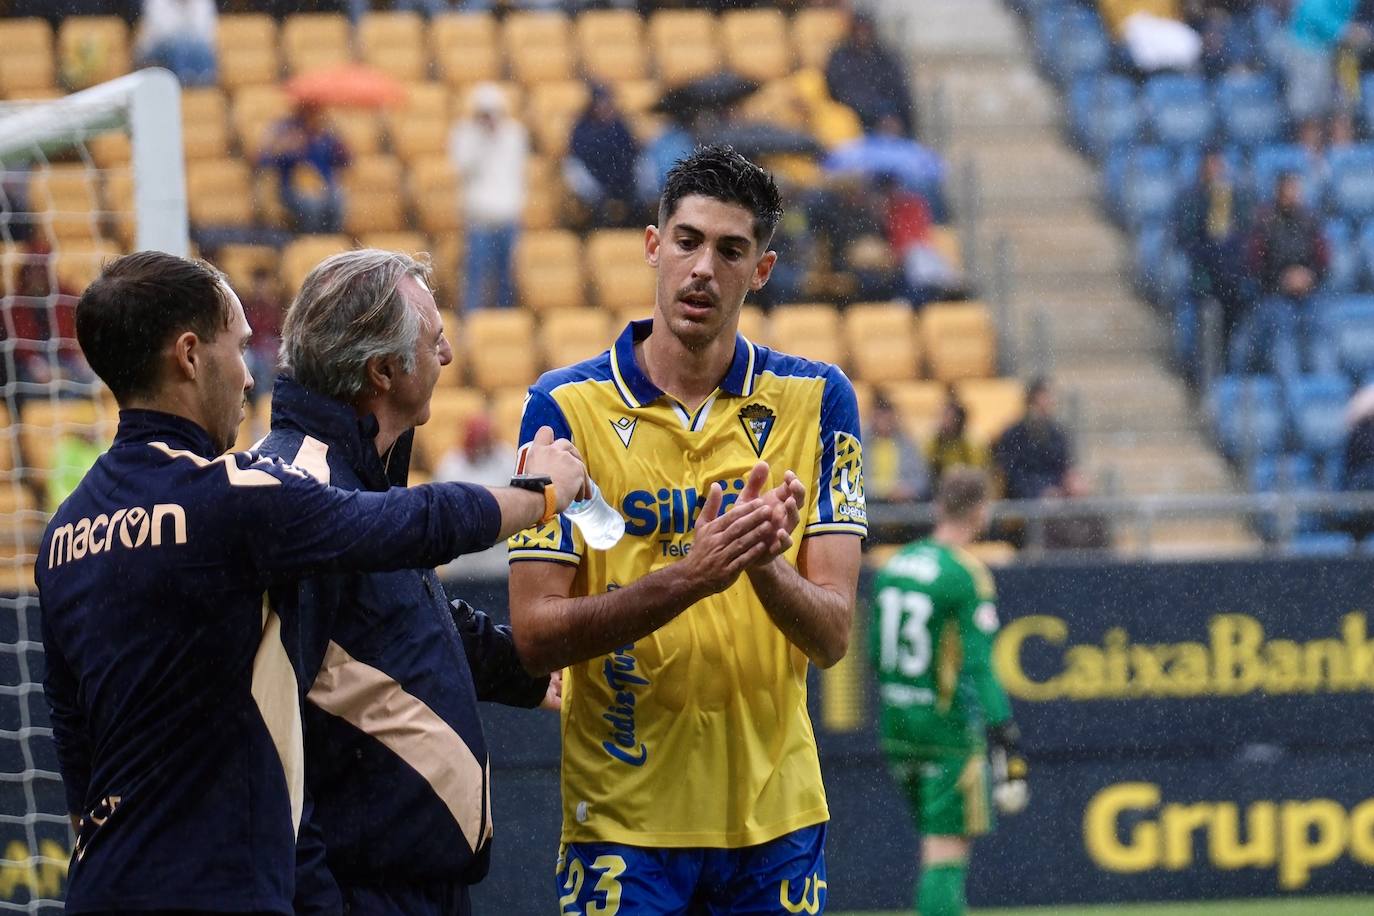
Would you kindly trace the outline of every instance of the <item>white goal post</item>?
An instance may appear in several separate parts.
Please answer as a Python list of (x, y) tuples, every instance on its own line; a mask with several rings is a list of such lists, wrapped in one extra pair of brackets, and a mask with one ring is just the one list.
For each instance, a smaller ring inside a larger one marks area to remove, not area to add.
[(9, 108), (9, 113), (0, 115), (0, 162), (6, 167), (21, 165), (71, 145), (73, 136), (93, 136), (104, 131), (122, 129), (130, 133), (137, 224), (135, 246), (139, 250), (154, 249), (185, 256), (189, 249), (185, 172), (181, 131), (180, 86), (174, 74), (164, 69), (150, 67), (59, 99)]

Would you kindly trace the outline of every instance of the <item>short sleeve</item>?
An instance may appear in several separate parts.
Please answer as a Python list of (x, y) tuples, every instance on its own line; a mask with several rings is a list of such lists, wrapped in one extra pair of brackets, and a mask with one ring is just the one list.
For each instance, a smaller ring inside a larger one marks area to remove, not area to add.
[[(545, 524), (519, 531), (508, 540), (508, 561), (540, 560), (580, 565), (583, 550), (581, 539), (570, 522), (561, 513)], [(522, 450), (530, 443), (539, 429), (549, 425), (557, 438), (573, 438), (572, 429), (560, 405), (546, 390), (536, 386), (530, 389), (525, 401), (520, 427), (519, 442)]]
[(804, 536), (835, 533), (848, 533), (866, 537), (868, 528), (863, 482), (863, 454), (857, 400), (851, 383), (841, 370), (832, 366), (827, 371), (819, 418), (820, 440), (815, 478), (818, 491), (804, 531)]

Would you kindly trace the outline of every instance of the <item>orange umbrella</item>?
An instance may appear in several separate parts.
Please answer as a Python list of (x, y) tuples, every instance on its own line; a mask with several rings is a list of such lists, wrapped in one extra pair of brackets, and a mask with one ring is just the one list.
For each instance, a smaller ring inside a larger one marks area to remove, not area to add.
[(290, 79), (285, 86), (287, 92), (296, 102), (326, 106), (363, 107), (375, 108), (405, 105), (407, 93), (402, 84), (383, 71), (360, 65), (351, 64), (312, 71)]

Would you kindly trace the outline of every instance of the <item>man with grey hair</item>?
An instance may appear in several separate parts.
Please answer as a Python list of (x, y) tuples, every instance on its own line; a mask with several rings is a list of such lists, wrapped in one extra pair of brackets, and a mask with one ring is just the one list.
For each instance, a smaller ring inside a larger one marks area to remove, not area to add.
[[(305, 706), (306, 786), (313, 802), (312, 833), (303, 834), (297, 895), (298, 912), (335, 911), (341, 895), (350, 914), (467, 914), (468, 886), (486, 875), (491, 833), (487, 751), (475, 702), (486, 699), (525, 707), (558, 703), (557, 681), (526, 674), (507, 629), (459, 600), (449, 604), (433, 568), (377, 575), (360, 572), (330, 573), (272, 593), (272, 601), (286, 619), (298, 619), (303, 629), (305, 684), (313, 678)], [(285, 372), (275, 383), (271, 430), (261, 449), (348, 491), (382, 491), (405, 485), (414, 427), (426, 422), (440, 369), (453, 359), (424, 265), (401, 253), (359, 249), (333, 256), (313, 269), (284, 319), (282, 355)], [(552, 484), (559, 491), (571, 485), (565, 478)], [(324, 841), (323, 861), (313, 838)]]

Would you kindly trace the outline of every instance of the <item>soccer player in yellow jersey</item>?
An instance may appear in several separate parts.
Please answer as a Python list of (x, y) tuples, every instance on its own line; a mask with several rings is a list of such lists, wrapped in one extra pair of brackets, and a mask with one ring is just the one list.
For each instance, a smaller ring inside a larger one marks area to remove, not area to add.
[(645, 229), (645, 258), (658, 274), (652, 319), (632, 322), (602, 356), (544, 375), (530, 390), (522, 423), (522, 442), (544, 424), (571, 438), (607, 499), (626, 519), (626, 536), (608, 552), (588, 550), (575, 528), (562, 517), (512, 538), (510, 592), (513, 631), (523, 661), (532, 672), (565, 668), (562, 771), (563, 823), (557, 880), (561, 914), (819, 913), (826, 904), (824, 841), (828, 813), (804, 687), (809, 663), (828, 668), (847, 652), (865, 519), (859, 423), (853, 387), (838, 368), (759, 347), (736, 333), (744, 296), (766, 284), (777, 255), (767, 247), (782, 211), (778, 191), (767, 173), (728, 147), (709, 147), (680, 162), (668, 175), (656, 225)]

